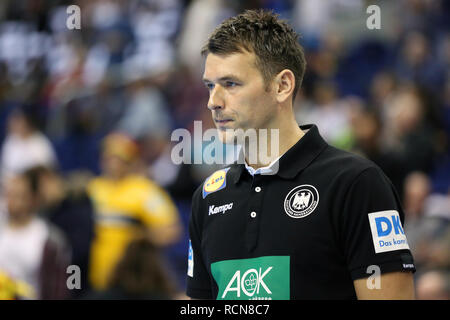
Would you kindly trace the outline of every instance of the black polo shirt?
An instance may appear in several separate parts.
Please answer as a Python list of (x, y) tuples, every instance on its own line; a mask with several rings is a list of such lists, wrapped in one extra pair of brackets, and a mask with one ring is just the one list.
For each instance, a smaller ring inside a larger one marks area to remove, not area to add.
[(280, 158), (277, 174), (266, 175), (258, 174), (250, 175), (243, 164), (234, 164), (211, 175), (193, 194), (192, 212), (189, 226), (190, 242), (187, 283), (187, 294), (194, 298), (211, 299), (356, 299), (353, 280), (370, 277), (375, 270), (385, 273), (395, 271), (415, 271), (412, 258), (402, 226), (404, 217), (399, 199), (390, 181), (374, 163), (366, 159), (330, 146), (322, 139), (315, 125), (300, 126), (307, 133)]

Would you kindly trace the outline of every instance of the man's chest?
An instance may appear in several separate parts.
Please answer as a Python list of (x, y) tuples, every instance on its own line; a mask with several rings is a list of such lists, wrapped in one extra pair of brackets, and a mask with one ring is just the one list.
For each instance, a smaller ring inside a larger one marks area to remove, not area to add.
[(311, 288), (313, 283), (318, 283), (324, 279), (328, 281), (346, 274), (345, 260), (338, 237), (333, 206), (337, 204), (330, 195), (332, 186), (308, 180), (298, 181), (277, 181), (273, 179), (254, 179), (241, 182), (238, 187), (230, 187), (225, 191), (205, 199), (205, 205), (200, 209), (204, 215), (201, 242), (204, 261), (217, 288), (217, 299), (262, 298), (285, 299), (299, 294), (298, 288)]
[(334, 199), (330, 199), (330, 186), (306, 179), (293, 181), (279, 180), (258, 176), (243, 181), (237, 186), (232, 185), (221, 191), (206, 197), (200, 212), (203, 217), (202, 237), (202, 246), (207, 259), (212, 262), (243, 256), (256, 256), (260, 254), (269, 255), (282, 253), (290, 255), (301, 256), (305, 259), (313, 258), (317, 253), (321, 254), (337, 248), (335, 227), (333, 217)]

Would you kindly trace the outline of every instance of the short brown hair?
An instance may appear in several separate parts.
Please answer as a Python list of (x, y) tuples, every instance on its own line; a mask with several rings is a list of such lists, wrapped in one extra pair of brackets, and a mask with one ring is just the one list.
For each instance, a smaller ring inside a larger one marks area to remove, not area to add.
[(295, 77), (294, 100), (302, 82), (306, 67), (306, 62), (303, 50), (298, 41), (299, 36), (287, 22), (279, 19), (278, 15), (271, 11), (257, 10), (248, 10), (243, 13), (228, 19), (223, 22), (215, 29), (202, 49), (201, 53), (205, 56), (211, 53), (219, 55), (227, 55), (246, 51), (254, 53), (256, 57), (256, 66), (261, 72), (266, 84), (277, 74), (284, 69), (288, 69), (292, 71)]

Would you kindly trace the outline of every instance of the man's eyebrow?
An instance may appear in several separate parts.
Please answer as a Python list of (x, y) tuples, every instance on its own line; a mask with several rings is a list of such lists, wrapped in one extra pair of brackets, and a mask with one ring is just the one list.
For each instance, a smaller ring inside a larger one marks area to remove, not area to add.
[[(226, 81), (237, 81), (241, 80), (236, 76), (234, 75), (226, 75), (222, 77), (216, 80), (219, 82)], [(202, 79), (204, 83), (210, 83), (215, 82), (206, 78), (204, 78)]]

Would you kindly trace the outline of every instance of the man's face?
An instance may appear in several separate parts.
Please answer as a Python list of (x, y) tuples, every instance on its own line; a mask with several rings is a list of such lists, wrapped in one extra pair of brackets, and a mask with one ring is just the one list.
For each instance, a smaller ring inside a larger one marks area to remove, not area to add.
[(64, 185), (62, 180), (56, 173), (52, 172), (48, 172), (40, 175), (39, 180), (39, 195), (43, 205), (50, 206), (58, 201), (64, 192)]
[(113, 178), (121, 178), (126, 175), (129, 171), (129, 169), (130, 165), (125, 161), (119, 157), (105, 152), (102, 155), (101, 162), (103, 173)]
[(249, 129), (268, 129), (273, 128), (273, 121), (276, 114), (276, 101), (269, 87), (265, 83), (261, 73), (257, 68), (255, 64), (255, 56), (253, 53), (246, 52), (242, 53), (236, 53), (225, 56), (209, 53), (206, 59), (203, 80), (209, 91), (209, 96), (208, 107), (211, 111), (213, 120), (218, 130), (219, 136), (223, 143), (230, 143), (234, 141), (234, 135), (226, 134), (226, 129), (241, 129), (245, 131)]
[(31, 214), (34, 209), (34, 201), (32, 192), (29, 183), (22, 177), (15, 177), (8, 181), (6, 188), (6, 202), (8, 210), (9, 215), (11, 219), (20, 219)]

